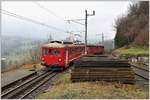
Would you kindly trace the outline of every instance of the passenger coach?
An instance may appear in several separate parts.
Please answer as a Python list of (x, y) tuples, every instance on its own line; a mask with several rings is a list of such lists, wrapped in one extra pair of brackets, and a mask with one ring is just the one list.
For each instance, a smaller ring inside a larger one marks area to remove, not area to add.
[(87, 45), (87, 54), (90, 55), (97, 55), (105, 53), (104, 52), (104, 46), (100, 45)]

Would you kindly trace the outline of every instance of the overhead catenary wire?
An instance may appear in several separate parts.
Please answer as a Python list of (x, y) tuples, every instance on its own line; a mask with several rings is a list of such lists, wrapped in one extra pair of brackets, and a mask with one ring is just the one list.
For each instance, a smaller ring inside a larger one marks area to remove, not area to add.
[(17, 14), (14, 13), (6, 10), (0, 9), (0, 13), (10, 16), (20, 19), (26, 21), (31, 22), (35, 24), (36, 24), (47, 27), (51, 29), (57, 30), (63, 32), (67, 33), (66, 32), (66, 31), (62, 29), (55, 27), (54, 26), (45, 24), (45, 23), (34, 20), (21, 15)]
[[(40, 8), (44, 10), (50, 14), (58, 18), (63, 21), (67, 24), (70, 25), (70, 23), (68, 23), (68, 20), (64, 20), (64, 18), (60, 16), (59, 16), (54, 12), (47, 8), (41, 4), (37, 2), (32, 2), (35, 4), (40, 7)], [(74, 22), (82, 25), (85, 25), (83, 24), (78, 22)], [(86, 20), (84, 19), (77, 19), (80, 20)]]
[(32, 2), (41, 8), (42, 9), (46, 11), (50, 14), (51, 14), (56, 17), (65, 22), (66, 22), (63, 17), (59, 16), (55, 13), (49, 9), (45, 7), (41, 4), (37, 2)]

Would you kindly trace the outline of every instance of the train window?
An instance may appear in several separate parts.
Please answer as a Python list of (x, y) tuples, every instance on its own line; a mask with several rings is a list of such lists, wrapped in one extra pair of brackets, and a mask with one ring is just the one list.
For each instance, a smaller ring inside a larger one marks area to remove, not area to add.
[(47, 55), (47, 49), (43, 49), (43, 55)]
[(81, 46), (79, 49), (79, 52), (81, 52)]
[(43, 49), (43, 55), (46, 55), (46, 49)]
[(71, 54), (73, 54), (73, 48), (71, 48)]
[(51, 49), (49, 49), (49, 55), (52, 55), (53, 54)]
[(75, 49), (73, 47), (72, 54), (74, 54)]
[(55, 50), (54, 53), (54, 55), (59, 56), (60, 55), (60, 51), (59, 50)]

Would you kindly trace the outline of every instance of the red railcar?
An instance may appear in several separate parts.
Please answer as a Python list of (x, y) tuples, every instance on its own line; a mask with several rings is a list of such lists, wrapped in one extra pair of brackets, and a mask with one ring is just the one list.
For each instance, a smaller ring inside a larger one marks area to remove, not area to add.
[(104, 46), (100, 45), (87, 45), (87, 54), (90, 55), (103, 54), (104, 52)]
[(59, 43), (55, 42), (53, 43), (45, 44), (42, 48), (42, 65), (46, 66), (49, 69), (57, 69), (55, 70), (63, 69), (67, 67), (75, 60), (76, 60), (82, 56), (85, 55), (85, 45), (81, 45), (67, 44)]

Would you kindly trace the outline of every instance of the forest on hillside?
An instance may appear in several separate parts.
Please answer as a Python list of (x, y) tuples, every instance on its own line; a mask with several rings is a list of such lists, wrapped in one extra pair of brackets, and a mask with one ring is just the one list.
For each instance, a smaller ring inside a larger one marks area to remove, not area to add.
[(140, 1), (137, 3), (131, 4), (128, 9), (128, 13), (124, 16), (119, 17), (116, 21), (115, 26), (114, 26), (116, 30), (115, 43), (115, 47), (117, 48), (125, 46), (133, 46), (148, 47), (149, 39), (149, 1)]

